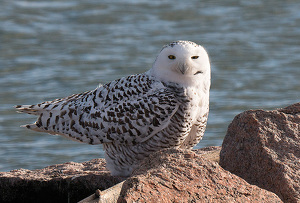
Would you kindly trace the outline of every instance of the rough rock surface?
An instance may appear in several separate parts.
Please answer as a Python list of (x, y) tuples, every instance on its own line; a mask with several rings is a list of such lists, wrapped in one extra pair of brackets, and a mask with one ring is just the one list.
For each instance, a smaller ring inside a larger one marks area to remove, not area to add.
[(220, 156), (221, 146), (209, 146), (211, 147), (207, 147), (193, 150), (192, 151), (199, 155), (201, 155), (205, 158), (211, 161), (213, 161), (219, 163)]
[(169, 150), (163, 150), (153, 154), (142, 162), (141, 166), (133, 172), (133, 176), (127, 179), (123, 185), (118, 202), (282, 202), (275, 194), (248, 183), (244, 180), (233, 174), (225, 170), (216, 163), (202, 157), (202, 155), (198, 155), (191, 151), (183, 150), (167, 149)]
[(228, 128), (228, 132), (224, 139), (220, 156), (220, 165), (227, 170), (243, 178), (248, 182), (275, 193), (285, 202), (300, 202), (300, 102), (285, 108), (271, 111), (255, 110), (246, 111), (236, 116)]
[(118, 177), (112, 177), (109, 172), (105, 168), (105, 163), (104, 159), (94, 159), (88, 162), (78, 163), (72, 162), (50, 166), (43, 169), (34, 170), (32, 171), (24, 169), (20, 169), (7, 172), (0, 172), (0, 202), (76, 202), (82, 199), (99, 189), (104, 190), (120, 182), (125, 179)]
[[(87, 197), (81, 201), (79, 202), (82, 203), (89, 203), (104, 202), (108, 202), (112, 203), (117, 202), (118, 198), (119, 198), (122, 187), (125, 181), (122, 182), (104, 191), (97, 190), (95, 193)], [(220, 146), (216, 147), (217, 146), (210, 146), (212, 147), (207, 147), (199, 149), (193, 150), (196, 154), (200, 154), (207, 159), (212, 161), (217, 162), (219, 161), (219, 156), (221, 148)]]

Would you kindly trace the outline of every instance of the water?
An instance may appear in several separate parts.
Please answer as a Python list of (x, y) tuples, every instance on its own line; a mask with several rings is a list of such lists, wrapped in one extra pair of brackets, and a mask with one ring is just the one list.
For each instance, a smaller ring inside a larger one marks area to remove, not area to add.
[(210, 1), (191, 0), (187, 2), (178, 0), (162, 1), (131, 0), (113, 1), (79, 0), (35, 1), (1, 0), (0, 6), (0, 171), (7, 171), (18, 168), (38, 169), (49, 165), (72, 161), (84, 161), (104, 156), (101, 146), (92, 146), (78, 143), (59, 137), (18, 128), (20, 125), (34, 122), (35, 118), (29, 115), (17, 114), (12, 107), (17, 104), (33, 104), (93, 89), (100, 83), (105, 83), (126, 75), (144, 72), (150, 68), (162, 45), (178, 39), (195, 41), (205, 46), (210, 55), (212, 66), (212, 80), (209, 121), (204, 138), (197, 147), (221, 145), (228, 125), (237, 114), (249, 109), (273, 109), (283, 107), (300, 101), (300, 58), (300, 2), (296, 0), (283, 1), (277, 0), (262, 0), (248, 1), (244, 0)]

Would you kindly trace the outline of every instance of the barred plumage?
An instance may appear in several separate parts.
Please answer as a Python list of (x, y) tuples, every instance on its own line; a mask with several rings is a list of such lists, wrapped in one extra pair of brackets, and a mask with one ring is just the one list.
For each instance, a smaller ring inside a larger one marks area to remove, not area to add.
[(113, 175), (128, 176), (138, 164), (140, 160), (157, 150), (165, 148), (186, 148), (190, 149), (200, 141), (204, 133), (208, 116), (209, 104), (210, 72), (210, 66), (207, 53), (202, 47), (192, 42), (184, 41), (177, 41), (163, 47), (152, 68), (145, 73), (124, 77), (90, 91), (51, 101), (45, 102), (35, 105), (26, 105), (16, 106), (19, 112), (37, 115), (39, 119), (33, 124), (25, 125), (28, 129), (60, 135), (82, 142), (90, 144), (103, 144), (106, 155), (107, 166)]

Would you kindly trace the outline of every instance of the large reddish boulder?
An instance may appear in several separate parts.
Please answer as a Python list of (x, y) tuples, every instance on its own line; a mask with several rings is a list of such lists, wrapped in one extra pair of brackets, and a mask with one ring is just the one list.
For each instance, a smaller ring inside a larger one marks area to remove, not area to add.
[(122, 188), (118, 202), (204, 202), (282, 202), (275, 194), (248, 183), (239, 177), (226, 171), (215, 162), (209, 160), (191, 151), (183, 150), (168, 149), (160, 151), (151, 155), (143, 161), (139, 168), (134, 171), (132, 176), (125, 181)]
[(236, 116), (228, 128), (228, 130), (223, 142), (220, 157), (220, 165), (225, 169), (243, 178), (248, 182), (275, 193), (285, 202), (300, 202), (300, 102), (285, 108), (271, 111), (255, 110), (246, 111)]

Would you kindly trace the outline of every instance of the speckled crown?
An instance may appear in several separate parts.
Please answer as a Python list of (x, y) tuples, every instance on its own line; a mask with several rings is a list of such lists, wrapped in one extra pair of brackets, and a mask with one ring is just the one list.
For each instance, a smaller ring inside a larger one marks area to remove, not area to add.
[(171, 42), (171, 43), (164, 46), (163, 46), (162, 50), (163, 49), (167, 47), (174, 47), (176, 45), (192, 45), (196, 47), (197, 47), (201, 46), (191, 41), (187, 41), (179, 40), (177, 41)]

